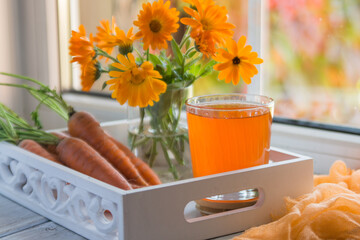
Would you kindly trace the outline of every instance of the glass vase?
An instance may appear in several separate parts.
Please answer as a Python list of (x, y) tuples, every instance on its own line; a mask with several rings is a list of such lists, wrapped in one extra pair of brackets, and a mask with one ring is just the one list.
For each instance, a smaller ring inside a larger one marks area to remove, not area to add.
[(154, 105), (143, 108), (135, 107), (128, 107), (128, 118), (129, 122), (128, 133), (128, 137), (129, 145), (136, 156), (148, 163), (157, 173), (163, 182), (168, 182), (192, 177), (192, 173), (190, 155), (187, 126), (186, 121), (186, 114), (184, 106), (184, 101), (192, 95), (192, 87), (180, 87), (169, 84), (165, 93), (161, 94), (159, 102), (154, 102)]

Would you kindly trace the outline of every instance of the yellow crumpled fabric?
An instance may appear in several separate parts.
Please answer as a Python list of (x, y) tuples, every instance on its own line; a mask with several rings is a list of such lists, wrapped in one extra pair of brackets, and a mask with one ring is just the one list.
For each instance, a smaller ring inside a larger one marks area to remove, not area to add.
[(286, 214), (277, 220), (268, 224), (252, 228), (246, 231), (241, 235), (232, 239), (234, 240), (277, 239), (299, 239), (303, 240), (324, 239), (360, 239), (360, 170), (352, 170), (347, 168), (346, 164), (342, 161), (337, 161), (333, 163), (328, 175), (314, 175), (314, 188), (312, 193), (303, 195), (295, 199), (285, 198), (286, 208)]

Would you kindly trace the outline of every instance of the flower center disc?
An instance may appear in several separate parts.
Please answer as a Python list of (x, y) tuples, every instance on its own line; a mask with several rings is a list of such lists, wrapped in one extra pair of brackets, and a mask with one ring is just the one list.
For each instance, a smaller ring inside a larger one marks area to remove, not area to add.
[(203, 30), (205, 31), (210, 30), (210, 26), (211, 28), (209, 21), (205, 19), (203, 19), (199, 22), (201, 22)]
[(143, 83), (145, 81), (145, 77), (143, 73), (142, 75), (141, 69), (135, 69), (137, 68), (131, 70), (131, 72), (132, 77), (131, 78), (131, 83), (135, 85), (139, 85)]
[(138, 85), (144, 82), (144, 78), (139, 74), (137, 75), (135, 75), (132, 79), (132, 83), (136, 85)]
[(152, 20), (149, 25), (151, 31), (155, 33), (156, 33), (160, 31), (162, 27), (161, 23), (157, 20)]
[(233, 64), (237, 65), (240, 64), (241, 60), (237, 57), (233, 58), (232, 62), (233, 60)]

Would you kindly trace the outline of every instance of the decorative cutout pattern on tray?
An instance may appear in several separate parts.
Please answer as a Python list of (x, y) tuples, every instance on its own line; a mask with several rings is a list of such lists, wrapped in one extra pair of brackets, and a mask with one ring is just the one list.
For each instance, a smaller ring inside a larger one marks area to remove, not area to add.
[(110, 239), (118, 239), (118, 221), (120, 218), (117, 204), (69, 183), (57, 177), (51, 177), (39, 170), (29, 166), (13, 158), (0, 153), (0, 187), (5, 188), (22, 198), (27, 202), (34, 204), (52, 214), (60, 217), (68, 221), (81, 226), (89, 231), (94, 231), (98, 235), (103, 235)]

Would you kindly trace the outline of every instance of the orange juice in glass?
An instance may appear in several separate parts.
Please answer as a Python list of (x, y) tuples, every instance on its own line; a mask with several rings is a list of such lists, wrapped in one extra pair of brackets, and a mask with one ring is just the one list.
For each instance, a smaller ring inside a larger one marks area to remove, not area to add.
[(246, 168), (268, 163), (269, 159), (271, 130), (274, 103), (272, 99), (265, 96), (245, 94), (226, 94), (222, 95), (213, 95), (194, 97), (187, 100), (186, 105), (188, 127), (193, 173), (194, 177), (198, 177), (213, 174)]

